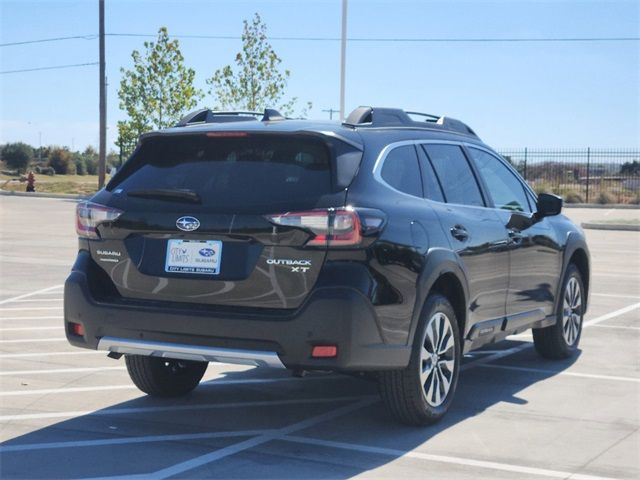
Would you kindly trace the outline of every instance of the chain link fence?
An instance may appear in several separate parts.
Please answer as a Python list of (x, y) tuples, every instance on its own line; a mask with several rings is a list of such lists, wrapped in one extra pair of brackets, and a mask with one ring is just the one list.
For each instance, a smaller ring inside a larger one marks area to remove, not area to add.
[(555, 149), (511, 148), (497, 151), (514, 166), (528, 182), (537, 193), (546, 192), (563, 196), (567, 203), (640, 203), (640, 149), (597, 148)]

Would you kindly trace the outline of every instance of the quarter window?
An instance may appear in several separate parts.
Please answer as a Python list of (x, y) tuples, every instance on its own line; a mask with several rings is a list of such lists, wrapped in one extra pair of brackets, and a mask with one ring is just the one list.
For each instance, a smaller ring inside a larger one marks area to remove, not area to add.
[(484, 206), (483, 199), (477, 182), (469, 164), (461, 148), (457, 145), (439, 144), (425, 144), (423, 146), (433, 166), (443, 190), (446, 202), (451, 203), (478, 206)]
[(424, 190), (424, 197), (428, 199), (440, 202), (444, 202), (445, 201), (440, 184), (439, 184), (437, 176), (432, 166), (423, 149), (418, 146), (418, 153), (420, 164), (420, 169), (422, 173), (423, 186)]
[(381, 174), (384, 181), (394, 188), (402, 192), (418, 197), (422, 197), (422, 189), (421, 174), (415, 149), (413, 145), (407, 145), (394, 148), (390, 151), (385, 159)]
[(493, 200), (495, 208), (525, 212), (531, 211), (523, 185), (513, 172), (496, 157), (484, 151), (474, 148), (468, 148), (471, 156), (475, 162), (478, 169), (488, 188), (490, 195)]

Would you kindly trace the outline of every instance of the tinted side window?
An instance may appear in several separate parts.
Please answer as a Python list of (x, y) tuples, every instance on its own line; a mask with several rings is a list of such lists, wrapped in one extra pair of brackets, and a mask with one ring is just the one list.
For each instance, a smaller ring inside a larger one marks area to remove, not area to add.
[(488, 188), (496, 209), (497, 208), (518, 211), (530, 212), (529, 204), (523, 186), (513, 173), (496, 157), (484, 151), (469, 147), (469, 151), (478, 169)]
[(422, 197), (422, 189), (421, 176), (415, 149), (413, 145), (396, 147), (389, 152), (384, 162), (381, 173), (381, 177), (392, 187), (402, 192), (415, 196)]
[(469, 164), (460, 146), (451, 145), (427, 144), (423, 146), (434, 168), (444, 192), (445, 199), (447, 203), (452, 203), (479, 206), (484, 206), (484, 204), (479, 187)]
[(436, 174), (429, 160), (421, 147), (418, 145), (418, 153), (422, 175), (424, 193), (424, 197), (436, 201), (443, 202), (445, 201), (443, 193)]

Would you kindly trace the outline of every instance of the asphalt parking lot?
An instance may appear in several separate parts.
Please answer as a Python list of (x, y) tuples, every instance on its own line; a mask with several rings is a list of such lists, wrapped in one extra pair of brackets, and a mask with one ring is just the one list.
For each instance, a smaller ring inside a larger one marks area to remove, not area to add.
[[(211, 363), (203, 384), (188, 397), (177, 400), (148, 399), (131, 384), (122, 361), (110, 360), (103, 354), (69, 347), (62, 328), (62, 285), (75, 256), (76, 242), (73, 227), (75, 201), (0, 196), (0, 430), (0, 474), (1, 478), (100, 478), (104, 477), (266, 479), (294, 478), (317, 479), (378, 478), (398, 479), (559, 478), (640, 478), (640, 232), (587, 231), (592, 257), (592, 293), (579, 357), (564, 362), (545, 361), (535, 354), (529, 334), (513, 337), (466, 358), (453, 408), (439, 425), (423, 429), (399, 426), (385, 412), (373, 383), (341, 375), (315, 374), (296, 379), (282, 371)], [(589, 216), (588, 212), (566, 209), (568, 216)]]

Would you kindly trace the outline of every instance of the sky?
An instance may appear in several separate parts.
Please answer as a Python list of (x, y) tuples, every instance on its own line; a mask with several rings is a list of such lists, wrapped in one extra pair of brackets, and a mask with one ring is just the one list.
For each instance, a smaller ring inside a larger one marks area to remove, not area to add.
[[(346, 112), (360, 105), (395, 107), (458, 118), (471, 126), (485, 142), (496, 148), (547, 147), (640, 147), (640, 42), (442, 42), (349, 41), (346, 51)], [(106, 37), (108, 146), (115, 149), (116, 121), (126, 119), (117, 102), (121, 67), (131, 68), (131, 50), (142, 49), (144, 40), (151, 40), (161, 26), (167, 26), (170, 35), (218, 35), (235, 37), (229, 40), (182, 38), (180, 44), (187, 65), (196, 70), (196, 85), (206, 90), (205, 80), (219, 68), (231, 63), (241, 47), (242, 22), (258, 11), (267, 25), (269, 37), (325, 38), (330, 40), (271, 40), (274, 48), (291, 74), (286, 95), (314, 105), (308, 117), (328, 119), (325, 109), (339, 109), (339, 81), (341, 0), (256, 1), (169, 0), (159, 1), (106, 0), (106, 34), (140, 34), (152, 37), (112, 36)], [(348, 0), (348, 37), (353, 39), (536, 38), (640, 37), (640, 0), (632, 1), (402, 1)], [(94, 65), (74, 68), (0, 74), (0, 143), (11, 141), (63, 145), (79, 149), (98, 144), (98, 66)], [(67, 36), (88, 36), (82, 39), (0, 47), (0, 72), (51, 66), (98, 62), (98, 0), (0, 0), (0, 44)], [(201, 104), (212, 105), (216, 102), (209, 95)]]

